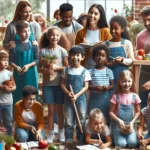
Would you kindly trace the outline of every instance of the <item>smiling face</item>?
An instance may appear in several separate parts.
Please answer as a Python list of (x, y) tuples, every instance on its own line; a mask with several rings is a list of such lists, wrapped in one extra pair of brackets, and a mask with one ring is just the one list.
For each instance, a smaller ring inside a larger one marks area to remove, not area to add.
[(132, 86), (133, 81), (131, 77), (129, 76), (125, 76), (122, 80), (121, 78), (120, 85), (121, 87), (123, 92), (126, 93), (130, 92), (130, 90)]
[(103, 120), (100, 115), (95, 118), (97, 119), (93, 119), (90, 124), (90, 125), (92, 129), (93, 130), (98, 133), (101, 133), (103, 131), (105, 124)]
[(81, 53), (71, 53), (70, 56), (69, 56), (72, 67), (79, 67), (81, 63), (82, 60), (84, 60), (84, 58)]
[(101, 66), (102, 64), (102, 66), (106, 63), (107, 59), (107, 55), (105, 50), (98, 50), (96, 54), (95, 53), (94, 61), (95, 61), (97, 66)]
[(8, 60), (10, 59), (6, 58), (2, 58), (0, 61), (0, 70), (6, 69), (8, 66)]
[(88, 21), (90, 25), (95, 24), (97, 25), (100, 18), (100, 14), (97, 8), (95, 7), (93, 7), (89, 10), (88, 15)]
[(37, 21), (42, 28), (44, 23), (44, 22), (41, 16), (37, 16), (36, 19), (36, 23)]
[(110, 25), (110, 32), (114, 40), (120, 41), (121, 37), (121, 33), (124, 31), (120, 25), (116, 22), (112, 22)]
[(144, 25), (150, 33), (150, 15), (146, 16), (142, 16), (144, 24)]
[(60, 31), (57, 29), (52, 29), (50, 33), (49, 34), (48, 38), (51, 44), (57, 44), (60, 39)]
[(36, 100), (36, 95), (32, 94), (34, 95), (30, 95), (26, 97), (22, 97), (24, 104), (25, 109), (31, 109), (34, 104), (34, 103)]
[(21, 29), (17, 32), (19, 36), (21, 41), (25, 41), (29, 39), (30, 33), (30, 28), (28, 27), (26, 28)]
[(19, 14), (21, 18), (20, 20), (30, 21), (32, 14), (32, 12), (31, 7), (28, 6), (24, 8), (20, 11), (19, 10)]
[(62, 12), (61, 11), (60, 16), (62, 20), (63, 25), (67, 27), (71, 25), (72, 24), (73, 12), (71, 11), (64, 11), (66, 12)]

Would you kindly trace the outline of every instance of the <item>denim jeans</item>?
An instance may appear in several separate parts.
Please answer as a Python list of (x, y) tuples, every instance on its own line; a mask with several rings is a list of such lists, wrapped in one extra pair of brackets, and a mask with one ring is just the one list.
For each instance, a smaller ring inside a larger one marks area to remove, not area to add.
[(12, 120), (13, 116), (12, 113), (13, 115), (12, 110), (13, 105), (0, 105), (0, 109), (2, 118), (3, 120), (4, 126), (7, 130), (7, 134), (10, 135), (12, 135)]
[(147, 133), (144, 137), (144, 139), (146, 139), (150, 138), (150, 133)]
[[(20, 128), (16, 128), (16, 141), (20, 142), (31, 141), (36, 141), (36, 137), (35, 134), (34, 134), (30, 131), (27, 129)], [(45, 137), (45, 133), (43, 129), (41, 132), (42, 139), (46, 138)]]
[(138, 139), (136, 135), (136, 132), (133, 128), (133, 131), (129, 134), (126, 135), (122, 134), (121, 133), (119, 128), (118, 126), (114, 128), (113, 127), (112, 132), (113, 138), (115, 146), (121, 146), (122, 148), (126, 147), (133, 148), (137, 147), (138, 143)]

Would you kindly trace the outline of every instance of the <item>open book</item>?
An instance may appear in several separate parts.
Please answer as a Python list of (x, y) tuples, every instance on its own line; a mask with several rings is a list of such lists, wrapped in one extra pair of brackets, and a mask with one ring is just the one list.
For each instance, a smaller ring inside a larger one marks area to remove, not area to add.
[(102, 44), (104, 42), (100, 41), (98, 42), (97, 42), (91, 45), (92, 44), (86, 43), (81, 43), (78, 45), (86, 49), (87, 48), (91, 48), (99, 44)]
[(38, 142), (39, 141), (28, 141), (30, 142), (26, 142), (20, 143), (23, 149), (28, 149), (32, 148), (39, 147)]

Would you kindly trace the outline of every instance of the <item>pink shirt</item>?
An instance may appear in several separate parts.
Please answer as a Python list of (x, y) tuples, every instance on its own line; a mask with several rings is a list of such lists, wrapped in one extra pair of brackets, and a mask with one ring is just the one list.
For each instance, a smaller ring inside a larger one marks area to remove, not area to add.
[[(133, 97), (133, 93), (129, 93), (125, 94), (121, 93), (119, 95), (118, 93), (120, 100), (120, 104), (129, 105), (133, 104), (132, 103)], [(111, 99), (110, 102), (114, 104), (116, 104), (115, 113), (117, 116), (118, 112), (118, 105), (116, 97), (116, 95), (114, 94)], [(136, 96), (134, 105), (135, 104), (139, 104), (141, 101), (139, 97), (136, 93), (134, 93)]]
[[(141, 49), (145, 49), (145, 45), (149, 34), (150, 34), (147, 30), (148, 29), (146, 29), (142, 31), (137, 35), (136, 44), (136, 48), (137, 50)], [(148, 45), (150, 45), (150, 40), (149, 38)]]

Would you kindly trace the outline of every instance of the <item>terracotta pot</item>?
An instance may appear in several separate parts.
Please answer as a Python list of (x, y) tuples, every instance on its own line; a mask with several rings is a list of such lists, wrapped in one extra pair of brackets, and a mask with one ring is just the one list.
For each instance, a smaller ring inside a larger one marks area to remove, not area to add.
[(13, 88), (13, 84), (14, 84), (12, 80), (7, 80), (5, 81), (1, 84), (6, 85), (11, 88), (12, 86)]

